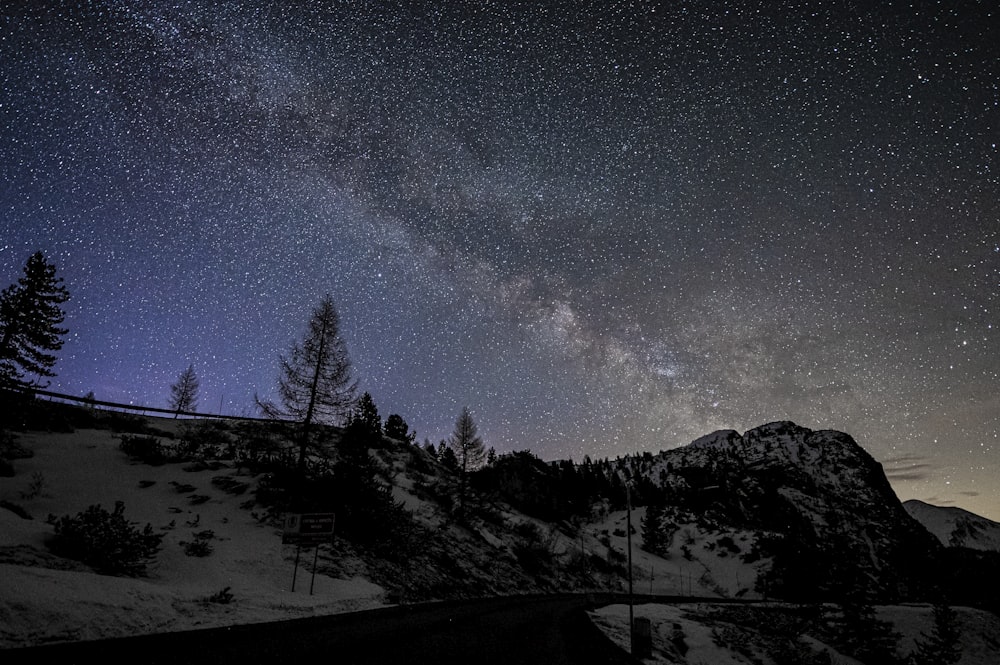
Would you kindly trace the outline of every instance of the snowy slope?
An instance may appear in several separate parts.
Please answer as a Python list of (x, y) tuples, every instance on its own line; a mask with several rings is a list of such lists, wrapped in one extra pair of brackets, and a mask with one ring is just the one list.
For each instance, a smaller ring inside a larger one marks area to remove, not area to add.
[[(602, 547), (595, 537), (527, 517), (509, 508), (493, 513), (493, 521), (457, 522), (433, 497), (441, 484), (439, 465), (414, 445), (385, 446), (373, 453), (392, 485), (393, 496), (412, 513), (415, 527), (423, 530), (419, 548), (401, 562), (382, 559), (341, 539), (320, 549), (315, 581), (311, 580), (312, 551), (303, 552), (292, 592), (296, 549), (282, 544), (280, 521), (253, 498), (259, 478), (223, 459), (206, 464), (168, 463), (153, 466), (131, 461), (120, 448), (120, 435), (106, 429), (79, 429), (71, 433), (18, 433), (19, 445), (34, 455), (14, 460), (15, 476), (0, 478), (0, 648), (283, 619), (356, 610), (410, 601), (512, 594), (619, 588), (624, 567), (618, 564), (600, 572), (587, 562), (571, 567), (581, 548), (592, 554)], [(76, 515), (95, 503), (110, 511), (117, 500), (124, 503), (124, 517), (140, 528), (147, 524), (164, 537), (160, 551), (145, 577), (131, 578), (100, 575), (82, 564), (54, 555), (47, 546), (54, 532), (47, 516)], [(206, 556), (190, 556), (184, 546), (205, 533), (212, 551)], [(178, 430), (184, 422), (150, 418), (159, 431)], [(525, 540), (524, 534), (540, 536), (538, 541)], [(523, 531), (524, 524), (534, 524), (535, 531)]]
[[(838, 651), (836, 636), (829, 631), (826, 619), (836, 614), (836, 608), (827, 606), (820, 615), (811, 619), (796, 607), (777, 603), (743, 607), (699, 603), (678, 605), (638, 604), (633, 609), (635, 617), (649, 619), (653, 641), (653, 655), (642, 662), (659, 664), (708, 663), (715, 665), (741, 665), (783, 663), (836, 663), (840, 665), (882, 665), (874, 662), (864, 663)], [(1000, 618), (984, 611), (968, 608), (956, 608), (961, 656), (956, 665), (995, 665), (998, 661), (997, 649), (1000, 644)], [(933, 630), (933, 611), (926, 605), (882, 606), (877, 608), (877, 618), (890, 624), (899, 637), (896, 647), (897, 662), (904, 662), (916, 649), (916, 640), (924, 640)], [(593, 621), (604, 633), (624, 650), (629, 650), (628, 605), (611, 605), (590, 613)]]
[[(338, 578), (318, 574), (312, 596), (308, 593), (309, 574), (300, 568), (296, 591), (291, 591), (295, 548), (281, 545), (280, 531), (239, 506), (247, 497), (227, 493), (211, 481), (219, 475), (250, 484), (254, 481), (231, 468), (185, 471), (178, 463), (155, 466), (129, 463), (118, 449), (119, 442), (110, 431), (80, 430), (74, 433), (22, 433), (21, 442), (35, 452), (33, 457), (16, 461), (17, 476), (0, 479), (0, 499), (25, 510), (33, 519), (24, 519), (8, 509), (0, 509), (0, 647), (168, 631), (307, 616), (369, 608), (385, 604), (385, 589), (355, 575)], [(147, 577), (125, 578), (95, 574), (85, 566), (50, 554), (45, 544), (54, 531), (45, 520), (48, 515), (74, 515), (95, 503), (110, 510), (118, 499), (125, 503), (125, 518), (142, 526), (148, 523), (165, 536), (162, 549)], [(194, 532), (211, 531), (212, 554), (201, 558), (185, 555), (182, 543), (192, 541)], [(209, 598), (227, 589), (233, 595), (230, 603), (209, 602)], [(31, 483), (42, 479), (37, 497)]]
[(902, 504), (906, 511), (936, 537), (946, 546), (957, 546), (980, 550), (1000, 551), (1000, 524), (965, 510), (954, 507), (940, 507), (917, 500), (910, 500)]

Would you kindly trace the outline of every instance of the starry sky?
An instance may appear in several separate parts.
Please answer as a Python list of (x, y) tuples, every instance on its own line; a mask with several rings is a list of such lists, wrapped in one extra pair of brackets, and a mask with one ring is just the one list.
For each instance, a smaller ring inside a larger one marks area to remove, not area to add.
[(326, 292), (334, 297), (360, 389), (371, 393), (383, 416), (400, 413), (423, 441), (446, 438), (463, 406), (469, 407), (487, 445), (503, 451), (530, 449), (544, 459), (604, 457), (676, 447), (721, 427), (745, 430), (776, 419), (848, 432), (882, 462), (900, 497), (957, 505), (1000, 521), (1000, 222), (998, 218), (1000, 118), (1000, 13), (991, 1), (842, 3), (828, 2), (445, 2), (162, 2), (4, 3), (0, 28), (0, 287), (14, 281), (33, 250), (55, 262), (73, 297), (66, 307), (69, 330), (50, 390), (165, 408), (171, 383), (192, 363), (201, 381), (199, 411), (255, 416), (253, 395), (275, 396), (279, 355), (303, 335), (310, 313)]

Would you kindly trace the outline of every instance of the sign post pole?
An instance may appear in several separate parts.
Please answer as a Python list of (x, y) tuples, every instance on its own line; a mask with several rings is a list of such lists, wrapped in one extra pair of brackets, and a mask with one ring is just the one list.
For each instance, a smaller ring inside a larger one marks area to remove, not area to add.
[(282, 540), (282, 544), (296, 544), (295, 568), (293, 572), (292, 591), (294, 593), (301, 550), (303, 545), (314, 547), (314, 557), (310, 587), (310, 595), (313, 594), (318, 557), (318, 548), (321, 543), (332, 543), (335, 519), (335, 513), (308, 513), (304, 514), (294, 514), (286, 516)]
[(295, 588), (297, 572), (299, 561), (299, 557), (301, 548), (301, 544), (296, 544), (296, 554), (294, 567), (293, 572), (293, 578), (292, 582), (291, 591), (294, 592)]
[(313, 596), (313, 591), (315, 579), (316, 570), (318, 554), (318, 549), (319, 545), (317, 543), (314, 549), (314, 559), (312, 569), (312, 573), (310, 587), (310, 596)]

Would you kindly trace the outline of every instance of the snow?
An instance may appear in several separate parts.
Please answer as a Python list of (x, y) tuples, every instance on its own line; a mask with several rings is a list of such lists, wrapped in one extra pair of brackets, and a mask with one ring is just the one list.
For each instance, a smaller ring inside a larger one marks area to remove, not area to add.
[[(733, 651), (717, 645), (712, 637), (712, 627), (689, 618), (687, 611), (679, 606), (647, 604), (634, 606), (634, 617), (639, 618), (648, 618), (651, 622), (653, 641), (653, 656), (644, 660), (645, 663), (710, 663), (714, 665), (746, 665), (751, 662)], [(618, 604), (604, 607), (589, 613), (592, 620), (611, 640), (624, 650), (629, 651), (628, 605)], [(683, 648), (674, 642), (677, 636), (683, 638)]]
[[(741, 649), (727, 648), (727, 640), (720, 636), (725, 632), (726, 622), (713, 617), (713, 605), (709, 603), (666, 605), (651, 603), (634, 605), (633, 611), (636, 618), (644, 617), (650, 619), (653, 636), (653, 655), (642, 662), (659, 664), (704, 663), (727, 665), (770, 664), (776, 662), (766, 653), (755, 651), (752, 659), (744, 653), (749, 647), (744, 641)], [(997, 661), (997, 646), (1000, 642), (1000, 618), (986, 612), (969, 608), (954, 608), (958, 617), (962, 655), (957, 665), (995, 665)], [(918, 638), (932, 630), (933, 622), (932, 608), (926, 605), (878, 606), (877, 615), (880, 620), (888, 621), (901, 637), (896, 654), (904, 656), (913, 652)], [(614, 604), (589, 612), (591, 620), (614, 642), (627, 651), (629, 647), (628, 604)], [(799, 643), (816, 652), (825, 651), (830, 654), (832, 663), (839, 665), (876, 665), (872, 663), (864, 663), (839, 652), (813, 635), (807, 633), (799, 636)], [(755, 607), (789, 608), (794, 606), (777, 603), (761, 603)]]
[[(311, 551), (303, 551), (294, 593), (291, 589), (295, 548), (282, 545), (279, 528), (249, 507), (240, 507), (250, 497), (255, 478), (231, 466), (187, 471), (184, 464), (147, 465), (130, 462), (119, 449), (119, 437), (104, 430), (80, 430), (71, 434), (32, 433), (19, 435), (21, 444), (35, 452), (32, 458), (14, 460), (17, 476), (0, 479), (0, 500), (26, 510), (34, 519), (23, 519), (11, 510), (0, 508), (0, 648), (212, 627), (330, 614), (387, 605), (387, 590), (351, 573), (316, 574), (313, 594), (309, 594)], [(641, 524), (645, 508), (632, 510), (634, 589), (636, 593), (754, 598), (753, 585), (764, 560), (748, 565), (741, 556), (753, 547), (753, 533), (713, 529), (693, 523), (678, 524), (663, 557), (642, 550)], [(126, 519), (165, 534), (161, 552), (145, 578), (100, 576), (80, 564), (52, 555), (45, 544), (54, 532), (46, 516), (73, 515), (96, 503), (110, 510), (118, 499), (124, 502)], [(755, 661), (717, 644), (713, 631), (719, 622), (705, 617), (706, 604), (674, 606), (638, 605), (635, 614), (652, 619), (657, 647), (653, 663), (746, 663)], [(554, 545), (562, 554), (580, 550), (624, 561), (627, 548), (625, 511), (605, 513), (572, 539), (553, 531)], [(962, 630), (963, 665), (995, 663), (1000, 636), (1000, 618), (969, 608), (957, 608)], [(910, 652), (919, 633), (931, 631), (931, 609), (926, 606), (879, 607), (879, 617), (890, 621), (902, 634), (901, 652)], [(627, 649), (627, 605), (593, 611), (592, 620), (613, 639)], [(421, 497), (412, 479), (400, 472), (392, 492), (411, 510), (435, 521), (435, 506)], [(213, 552), (207, 557), (187, 556), (181, 544), (204, 530), (211, 530)], [(498, 533), (482, 524), (473, 535), (494, 549), (506, 546)], [(211, 481), (218, 476), (248, 485), (243, 494), (229, 494)], [(808, 634), (799, 640), (817, 650), (830, 648)], [(682, 658), (672, 640), (682, 633), (687, 650)], [(232, 603), (211, 602), (223, 590), (232, 594)], [(156, 427), (179, 428), (180, 422), (158, 419)], [(842, 654), (834, 654), (834, 663), (856, 663)], [(510, 513), (508, 521), (530, 519)], [(553, 527), (539, 522), (548, 533)]]
[[(753, 564), (744, 563), (741, 555), (749, 550), (753, 542), (751, 533), (734, 530), (718, 531), (706, 530), (694, 523), (678, 524), (671, 543), (667, 548), (664, 557), (642, 550), (641, 522), (645, 514), (645, 506), (632, 509), (632, 548), (634, 589), (636, 593), (660, 595), (694, 595), (712, 597), (725, 597), (756, 598), (760, 596), (753, 589), (759, 570), (769, 562), (763, 560)], [(588, 525), (586, 529), (591, 536), (588, 546), (606, 550), (600, 539), (606, 539), (610, 546), (624, 558), (627, 552), (626, 511), (612, 511), (603, 521)], [(718, 545), (719, 539), (728, 535), (740, 552), (733, 552)]]
[[(228, 494), (211, 483), (213, 477), (223, 475), (252, 485), (253, 479), (230, 467), (186, 472), (179, 463), (154, 466), (131, 464), (118, 448), (119, 438), (105, 430), (80, 430), (71, 434), (21, 434), (20, 441), (35, 453), (32, 458), (15, 460), (16, 477), (0, 479), (0, 499), (24, 508), (34, 519), (26, 521), (10, 510), (0, 509), (0, 648), (267, 621), (365, 609), (385, 605), (385, 590), (362, 578), (339, 579), (318, 573), (310, 596), (310, 551), (304, 551), (299, 565), (295, 592), (291, 592), (295, 547), (281, 544), (280, 532), (249, 509), (239, 508), (248, 496)], [(111, 511), (117, 499), (125, 503), (125, 518), (142, 526), (149, 522), (157, 532), (165, 534), (160, 553), (145, 577), (129, 578), (98, 575), (80, 564), (53, 556), (44, 545), (54, 530), (45, 520), (48, 515), (73, 515), (96, 503)], [(211, 529), (213, 553), (204, 557), (188, 556), (180, 543), (193, 540), (193, 533)], [(209, 598), (227, 589), (234, 599), (228, 604), (209, 602)], [(41, 494), (32, 498), (31, 482), (42, 478)], [(194, 491), (179, 492), (174, 484), (194, 486)], [(208, 496), (204, 503), (193, 504), (191, 496)], [(153, 484), (141, 489), (140, 481)]]
[(975, 514), (956, 507), (942, 507), (915, 500), (908, 500), (902, 504), (908, 514), (918, 521), (945, 545), (951, 545), (953, 535), (957, 537), (960, 545), (975, 549), (1000, 551), (1000, 524)]

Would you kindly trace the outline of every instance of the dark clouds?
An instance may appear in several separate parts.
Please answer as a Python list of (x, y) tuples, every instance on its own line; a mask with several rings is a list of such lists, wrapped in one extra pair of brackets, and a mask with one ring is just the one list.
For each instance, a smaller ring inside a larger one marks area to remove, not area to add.
[(501, 450), (529, 447), (545, 457), (617, 454), (678, 445), (718, 427), (746, 429), (777, 418), (848, 431), (879, 458), (909, 453), (934, 460), (895, 477), (901, 493), (981, 491), (979, 510), (1000, 510), (990, 471), (996, 468), (1000, 233), (996, 220), (1000, 60), (991, 3), (897, 5), (847, 9), (834, 3), (619, 4), (477, 3), (416, 10), (371, 3), (247, 3), (178, 7), (158, 3), (116, 2), (4, 10), (1, 50), (0, 265), (11, 280), (29, 253), (40, 247), (59, 264), (74, 296), (57, 390), (162, 406), (170, 383), (192, 361), (202, 380), (203, 404), (249, 413), (254, 392), (273, 390), (277, 355), (300, 333), (310, 309), (329, 290), (338, 304), (359, 378), (384, 413), (399, 412), (425, 437), (444, 437), (462, 406), (469, 404), (488, 442)]

